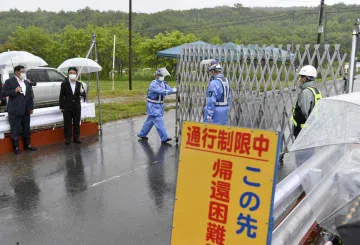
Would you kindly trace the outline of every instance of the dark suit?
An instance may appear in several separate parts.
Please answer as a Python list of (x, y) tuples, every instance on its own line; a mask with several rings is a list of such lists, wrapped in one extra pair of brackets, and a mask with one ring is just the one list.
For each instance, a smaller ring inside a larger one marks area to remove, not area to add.
[(64, 125), (64, 134), (66, 142), (70, 142), (72, 135), (72, 124), (74, 124), (74, 141), (78, 140), (80, 136), (80, 127), (81, 111), (80, 96), (85, 97), (85, 91), (81, 94), (82, 83), (76, 80), (75, 92), (73, 93), (70, 83), (69, 79), (65, 79), (61, 85), (59, 100), (60, 109), (63, 111)]
[(18, 147), (19, 143), (19, 137), (23, 132), (23, 138), (25, 148), (30, 145), (30, 114), (34, 107), (34, 96), (32, 87), (28, 80), (25, 81), (26, 89), (25, 97), (23, 93), (19, 93), (15, 91), (18, 86), (20, 86), (16, 76), (5, 81), (5, 84), (2, 91), (2, 96), (8, 96), (9, 98), (7, 108), (9, 121), (11, 129), (11, 137), (13, 141), (14, 148)]

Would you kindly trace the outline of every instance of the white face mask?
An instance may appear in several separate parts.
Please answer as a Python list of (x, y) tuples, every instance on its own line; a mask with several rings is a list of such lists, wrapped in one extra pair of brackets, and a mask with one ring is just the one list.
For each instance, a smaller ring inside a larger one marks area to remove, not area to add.
[(164, 81), (164, 77), (162, 76), (157, 78), (159, 79), (157, 80)]
[(22, 80), (26, 80), (26, 74), (25, 73), (21, 73), (20, 76), (21, 81)]
[(72, 80), (76, 80), (77, 76), (76, 74), (69, 74), (69, 79)]

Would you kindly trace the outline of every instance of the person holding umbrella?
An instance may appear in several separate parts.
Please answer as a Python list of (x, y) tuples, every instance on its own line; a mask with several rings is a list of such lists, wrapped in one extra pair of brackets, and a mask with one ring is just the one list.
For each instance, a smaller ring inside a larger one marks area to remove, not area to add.
[(7, 109), (11, 133), (11, 137), (14, 149), (14, 153), (17, 154), (19, 153), (19, 138), (22, 132), (24, 146), (24, 150), (35, 151), (37, 150), (30, 145), (30, 138), (31, 134), (30, 129), (30, 116), (33, 112), (34, 106), (34, 95), (32, 87), (30, 81), (26, 79), (26, 75), (24, 66), (19, 65), (14, 68), (14, 72), (15, 76), (11, 78), (6, 80), (3, 89), (1, 96), (9, 97)]
[[(65, 144), (70, 146), (72, 135), (74, 143), (81, 144), (81, 141), (79, 140), (80, 134), (81, 107), (80, 100), (81, 96), (85, 98), (86, 94), (81, 82), (77, 81), (78, 75), (78, 71), (76, 67), (68, 67), (68, 78), (63, 81), (60, 92), (59, 101), (60, 108), (63, 113), (64, 123), (64, 128)], [(74, 133), (72, 133), (72, 125), (74, 125)]]

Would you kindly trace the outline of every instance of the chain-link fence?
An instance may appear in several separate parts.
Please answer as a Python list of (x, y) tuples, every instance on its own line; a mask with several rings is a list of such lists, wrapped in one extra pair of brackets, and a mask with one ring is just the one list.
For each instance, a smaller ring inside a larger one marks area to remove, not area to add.
[(312, 64), (318, 68), (318, 77), (315, 84), (321, 91), (324, 97), (340, 94), (344, 93), (347, 86), (344, 71), (344, 64), (348, 55), (340, 52), (340, 45), (329, 46), (309, 45), (292, 47), (291, 45), (274, 47), (274, 46), (242, 45), (208, 46), (188, 46), (183, 49), (178, 61), (177, 75), (179, 88), (176, 117), (176, 132), (177, 138), (181, 133), (181, 125), (183, 121), (192, 121), (201, 122), (203, 118), (203, 109), (205, 105), (207, 87), (209, 79), (205, 66), (200, 63), (205, 59), (217, 59), (223, 66), (225, 75), (231, 84), (232, 100), (229, 116), (229, 125), (281, 131), (283, 135), (283, 150), (286, 151), (293, 141), (292, 132), (292, 125), (290, 119), (292, 112), (292, 108), (296, 101), (298, 95), (297, 84), (297, 71), (304, 65)]

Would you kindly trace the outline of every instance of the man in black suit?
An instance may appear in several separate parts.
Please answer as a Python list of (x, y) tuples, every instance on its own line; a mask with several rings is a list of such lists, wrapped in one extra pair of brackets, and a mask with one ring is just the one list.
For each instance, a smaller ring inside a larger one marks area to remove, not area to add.
[(64, 123), (64, 128), (65, 144), (68, 145), (71, 143), (72, 133), (72, 124), (74, 124), (74, 134), (73, 141), (77, 144), (81, 144), (81, 141), (79, 140), (80, 134), (80, 127), (81, 111), (80, 96), (83, 96), (85, 98), (86, 95), (81, 82), (77, 81), (77, 77), (78, 71), (76, 67), (70, 67), (68, 70), (68, 78), (64, 80), (61, 86), (59, 101), (60, 108), (63, 113)]
[(34, 151), (37, 149), (30, 145), (30, 116), (33, 112), (34, 106), (34, 96), (32, 87), (30, 81), (26, 79), (26, 75), (25, 71), (24, 66), (16, 66), (14, 69), (15, 76), (5, 81), (5, 84), (2, 92), (2, 96), (8, 96), (9, 98), (7, 107), (9, 120), (11, 131), (11, 136), (13, 144), (15, 154), (19, 154), (19, 138), (22, 132), (24, 146), (24, 150)]

